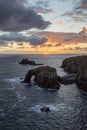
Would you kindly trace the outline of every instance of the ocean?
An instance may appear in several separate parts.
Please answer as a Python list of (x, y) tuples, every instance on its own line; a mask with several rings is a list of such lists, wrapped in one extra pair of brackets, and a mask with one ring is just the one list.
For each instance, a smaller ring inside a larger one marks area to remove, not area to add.
[[(29, 60), (33, 60), (37, 63), (41, 63), (44, 65), (48, 66), (55, 67), (57, 71), (57, 74), (61, 76), (67, 75), (67, 74), (61, 67), (62, 61), (66, 58), (73, 56), (77, 56), (75, 55), (0, 55), (0, 130), (87, 130), (87, 93), (77, 88), (76, 84), (65, 85), (61, 85), (60, 89), (58, 90), (45, 89), (41, 88), (33, 83), (27, 84), (22, 83), (23, 80), (28, 70), (38, 67), (39, 66), (22, 65), (18, 63), (24, 58), (28, 58)], [(47, 113), (41, 112), (40, 110), (43, 106), (47, 106), (50, 107), (51, 112)]]

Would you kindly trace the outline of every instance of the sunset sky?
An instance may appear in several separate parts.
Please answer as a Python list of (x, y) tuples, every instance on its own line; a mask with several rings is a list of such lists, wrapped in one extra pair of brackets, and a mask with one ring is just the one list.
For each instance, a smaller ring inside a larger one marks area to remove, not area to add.
[(87, 55), (87, 0), (0, 0), (0, 54), (67, 54), (71, 53), (76, 54), (82, 54), (86, 53)]

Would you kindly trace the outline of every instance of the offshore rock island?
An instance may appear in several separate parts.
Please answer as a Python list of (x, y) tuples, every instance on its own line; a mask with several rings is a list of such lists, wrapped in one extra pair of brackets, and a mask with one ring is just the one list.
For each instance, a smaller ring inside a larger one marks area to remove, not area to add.
[(65, 71), (72, 74), (73, 75), (67, 75), (63, 77), (58, 76), (60, 75), (57, 76), (56, 69), (48, 66), (39, 67), (28, 71), (23, 82), (25, 83), (29, 83), (31, 82), (31, 78), (34, 74), (35, 78), (34, 81), (37, 82), (35, 83), (41, 87), (46, 88), (58, 89), (60, 88), (60, 84), (65, 84), (65, 85), (69, 84), (76, 83), (79, 88), (85, 91), (87, 91), (87, 56), (76, 56), (74, 57), (67, 58), (62, 62), (62, 66), (61, 66), (64, 70)]
[(22, 59), (19, 63), (19, 64), (28, 65), (26, 64), (30, 65), (34, 65), (38, 66), (39, 65), (44, 65), (42, 64), (38, 64), (34, 62), (36, 61), (31, 61), (26, 58)]

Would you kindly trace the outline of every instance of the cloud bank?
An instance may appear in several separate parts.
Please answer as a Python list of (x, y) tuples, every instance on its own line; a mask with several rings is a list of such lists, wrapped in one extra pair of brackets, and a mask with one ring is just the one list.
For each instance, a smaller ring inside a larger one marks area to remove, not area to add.
[[(44, 44), (46, 42), (47, 42), (48, 39), (47, 38), (42, 36), (43, 37), (33, 35), (31, 36), (25, 36), (18, 33), (11, 33), (7, 35), (1, 35), (0, 38), (0, 42), (1, 40), (0, 44), (1, 46), (7, 43), (12, 41), (17, 42), (26, 42), (30, 44), (30, 45), (35, 47), (36, 46), (40, 45), (40, 46)], [(23, 46), (23, 44), (22, 43), (18, 43), (19, 46)], [(11, 43), (11, 45), (12, 45), (12, 44)]]
[(48, 51), (48, 53), (55, 53), (60, 52), (61, 54), (61, 51), (66, 51), (64, 52), (70, 51), (71, 54), (71, 50), (73, 52), (80, 52), (78, 53), (86, 52), (87, 48), (87, 34), (85, 32), (86, 26), (85, 29), (83, 27), (80, 33), (72, 33), (56, 32), (45, 32), (47, 31), (41, 32), (27, 32), (27, 34), (25, 35), (18, 33), (10, 33), (5, 35), (1, 35), (0, 38), (0, 47), (7, 47), (11, 49), (11, 48), (13, 49), (15, 48), (20, 49), (24, 49), (24, 51), (29, 50), (27, 49), (34, 51), (32, 50), (36, 51), (36, 50), (42, 53), (44, 53), (44, 51)]
[(45, 21), (42, 16), (37, 14), (32, 8), (28, 6), (28, 4), (27, 0), (0, 0), (0, 30), (2, 31), (17, 32), (30, 29), (33, 28), (41, 29), (42, 30), (48, 27), (51, 23), (49, 21)]

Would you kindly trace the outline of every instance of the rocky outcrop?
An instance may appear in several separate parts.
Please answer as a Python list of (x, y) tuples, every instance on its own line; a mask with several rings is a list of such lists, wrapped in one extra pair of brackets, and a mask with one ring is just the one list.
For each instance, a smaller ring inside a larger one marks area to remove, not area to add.
[(87, 91), (87, 56), (78, 56), (74, 57), (68, 58), (63, 61), (62, 66), (64, 69), (66, 71), (70, 73), (75, 73), (76, 74), (75, 78), (76, 84), (77, 82), (78, 87), (86, 91)]
[(62, 77), (58, 76), (57, 77), (58, 81), (62, 84), (66, 85), (75, 83), (76, 80), (75, 75), (67, 75)]
[(50, 112), (50, 108), (45, 106), (40, 109), (42, 112)]
[(64, 69), (66, 71), (70, 73), (74, 73), (72, 75), (68, 75), (63, 77), (57, 76), (56, 69), (48, 66), (39, 67), (28, 71), (28, 73), (27, 73), (23, 82), (25, 83), (29, 83), (31, 82), (31, 78), (34, 74), (35, 77), (34, 81), (37, 82), (35, 83), (41, 87), (46, 88), (59, 89), (60, 85), (61, 84), (65, 84), (65, 85), (69, 84), (76, 83), (78, 87), (86, 91), (87, 91), (87, 56), (77, 56), (75, 57), (68, 58), (63, 61), (62, 66)]
[(26, 83), (30, 83), (31, 82), (31, 78), (34, 74), (35, 78), (36, 79), (34, 79), (38, 86), (39, 85), (41, 87), (46, 88), (59, 89), (60, 84), (59, 83), (57, 79), (57, 76), (56, 69), (48, 66), (42, 66), (44, 67), (39, 67), (28, 71), (28, 73), (27, 73), (23, 82)]
[(83, 64), (79, 66), (78, 71), (76, 78), (76, 82), (79, 88), (83, 89), (83, 90), (87, 91), (87, 64)]
[(78, 71), (79, 66), (86, 64), (87, 66), (87, 56), (75, 56), (77, 57), (73, 57), (67, 58), (63, 61), (62, 66), (63, 67), (65, 71), (72, 73), (77, 73)]
[(21, 59), (23, 60), (18, 63), (20, 64), (22, 64), (27, 65), (25, 64), (34, 65), (44, 65), (42, 64), (36, 64), (35, 61), (31, 61), (26, 58), (25, 59)]

